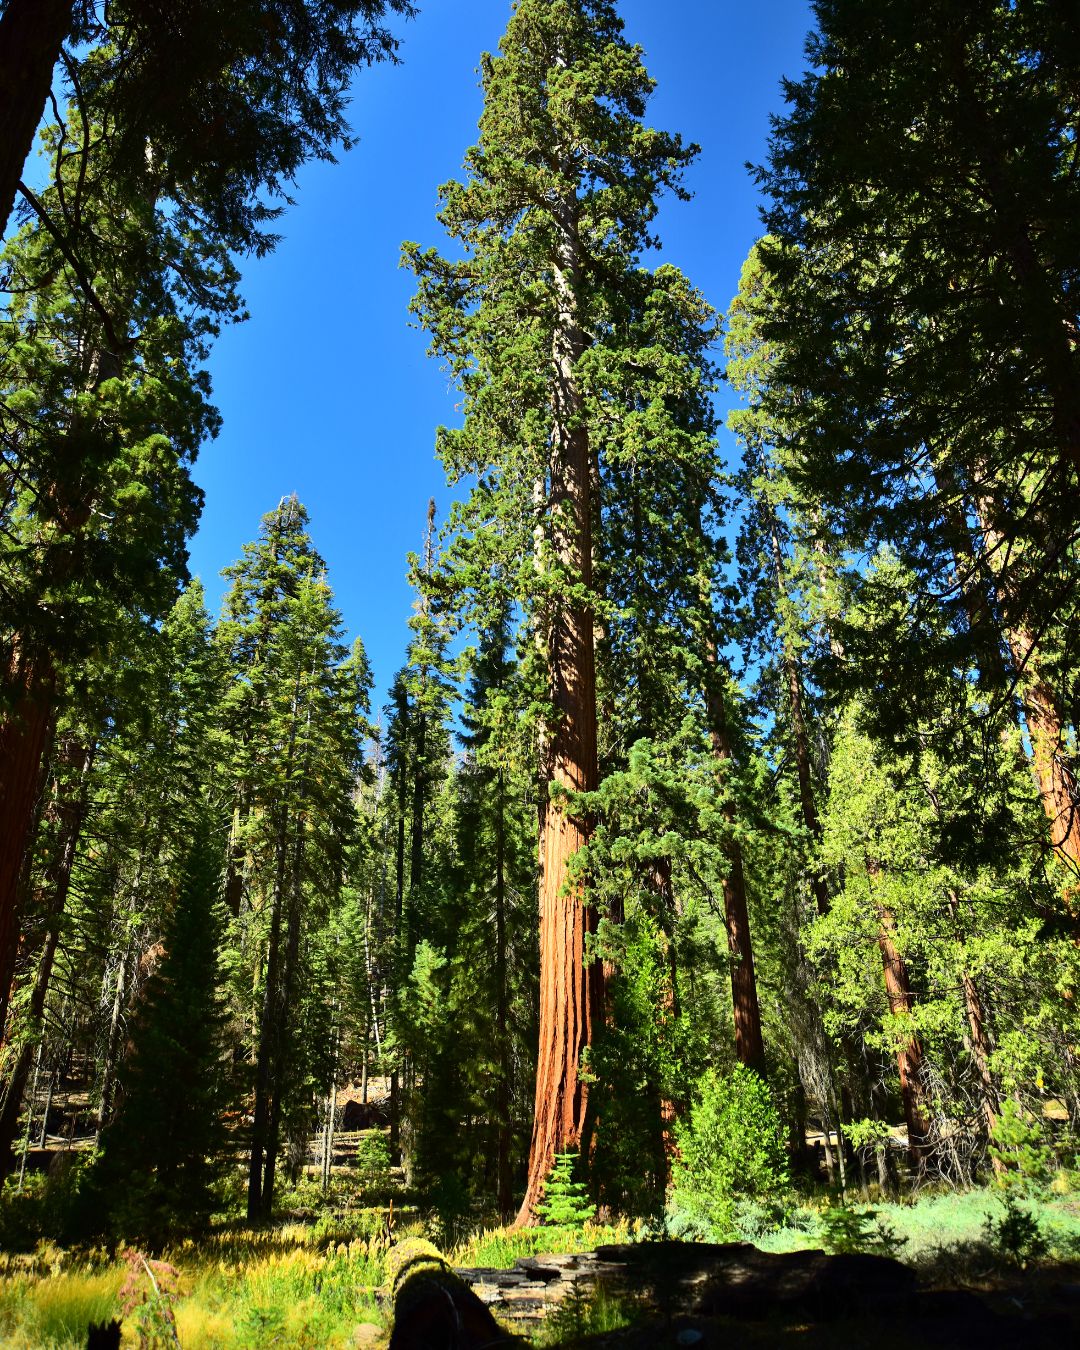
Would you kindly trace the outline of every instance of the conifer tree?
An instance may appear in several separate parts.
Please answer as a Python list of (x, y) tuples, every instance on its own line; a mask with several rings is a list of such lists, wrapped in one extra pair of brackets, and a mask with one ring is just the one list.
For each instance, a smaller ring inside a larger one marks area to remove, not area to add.
[[(231, 679), (222, 714), (231, 752), (227, 766), (235, 801), (231, 870), (242, 875), (233, 929), (247, 962), (249, 978), (235, 994), (254, 1030), (255, 1094), (248, 1199), (249, 1219), (268, 1217), (272, 1208), (279, 1148), (285, 1125), (305, 1095), (313, 1049), (305, 1025), (323, 1042), (316, 1001), (309, 1005), (310, 1018), (291, 1016), (318, 948), (315, 939), (342, 894), (356, 818), (353, 795), (360, 771), (370, 673), (359, 641), (349, 650), (342, 641), (341, 623), (325, 579), (325, 565), (309, 540), (306, 509), (293, 496), (264, 518), (260, 540), (245, 547), (245, 557), (226, 573), (233, 578), (217, 639)], [(258, 1006), (244, 1008), (254, 983)]]
[[(762, 260), (776, 290), (766, 332), (775, 345), (768, 399), (789, 433), (789, 470), (800, 489), (831, 505), (853, 547), (891, 543), (918, 577), (917, 610), (927, 616), (917, 645), (892, 649), (890, 663), (917, 697), (921, 672), (974, 662), (981, 686), (993, 696), (985, 716), (992, 722), (1011, 716), (1014, 691), (1024, 710), (1051, 847), (1063, 872), (1063, 907), (1070, 907), (1080, 856), (1080, 810), (1069, 711), (1075, 702), (1075, 600), (1070, 581), (1076, 554), (1077, 397), (1076, 304), (1075, 45), (1065, 7), (1049, 4), (886, 3), (871, 11), (852, 0), (820, 0), (809, 50), (815, 69), (784, 87), (791, 108), (776, 121), (769, 165), (758, 172), (772, 199)], [(852, 631), (848, 663), (867, 690), (880, 657)], [(920, 715), (904, 699), (879, 710), (869, 699), (866, 712), (909, 729)], [(928, 654), (934, 610), (954, 615), (938, 651)]]
[(475, 533), (469, 584), (483, 586), (483, 553), (496, 548), (496, 530), (516, 556), (515, 600), (522, 604), (547, 677), (547, 713), (541, 756), (541, 1022), (533, 1144), (521, 1220), (530, 1219), (555, 1153), (577, 1148), (586, 1125), (587, 1091), (578, 1066), (602, 1013), (601, 967), (587, 956), (586, 935), (597, 919), (569, 862), (588, 839), (589, 823), (575, 796), (598, 787), (594, 630), (598, 608), (594, 583), (597, 447), (586, 405), (583, 368), (588, 356), (600, 359), (614, 293), (646, 245), (660, 192), (678, 188), (679, 172), (692, 153), (676, 138), (647, 128), (642, 121), (651, 84), (638, 50), (626, 42), (612, 0), (520, 0), (497, 55), (483, 57), (484, 107), (478, 144), (467, 155), (468, 180), (443, 187), (441, 222), (465, 254), (457, 261), (408, 245), (405, 258), (421, 279), (416, 310), (465, 395), (464, 427), (440, 433), (440, 453), (452, 480), (472, 471), (480, 482), (461, 518)]
[(160, 1243), (180, 1229), (197, 1229), (207, 1221), (213, 1202), (211, 1183), (220, 1173), (226, 1157), (222, 1120), (230, 1086), (223, 1057), (225, 1017), (220, 960), (224, 913), (221, 902), (224, 855), (224, 834), (221, 809), (197, 809), (188, 812), (191, 840), (186, 858), (179, 859), (175, 893), (166, 911), (160, 940), (163, 953), (142, 992), (129, 1029), (130, 1046), (118, 1076), (119, 1107), (115, 1119), (103, 1132), (98, 1188), (116, 1231)]

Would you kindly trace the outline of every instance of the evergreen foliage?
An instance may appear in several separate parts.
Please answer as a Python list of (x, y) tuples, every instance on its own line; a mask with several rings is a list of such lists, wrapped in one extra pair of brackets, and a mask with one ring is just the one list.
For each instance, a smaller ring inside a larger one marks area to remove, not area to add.
[(544, 1199), (537, 1207), (537, 1212), (545, 1224), (556, 1227), (578, 1227), (594, 1219), (596, 1212), (595, 1207), (589, 1199), (586, 1184), (572, 1179), (578, 1158), (570, 1152), (556, 1155), (553, 1166), (545, 1181)]
[(228, 1159), (222, 1117), (231, 1095), (225, 1053), (220, 946), (223, 927), (221, 896), (224, 857), (223, 836), (214, 812), (204, 811), (194, 817), (191, 843), (179, 877), (179, 887), (165, 920), (156, 967), (146, 980), (130, 1029), (130, 1043), (119, 1079), (119, 1115), (103, 1133), (101, 1161), (95, 1189), (110, 1216), (111, 1231), (160, 1245), (177, 1231), (204, 1227), (214, 1206), (214, 1185)]

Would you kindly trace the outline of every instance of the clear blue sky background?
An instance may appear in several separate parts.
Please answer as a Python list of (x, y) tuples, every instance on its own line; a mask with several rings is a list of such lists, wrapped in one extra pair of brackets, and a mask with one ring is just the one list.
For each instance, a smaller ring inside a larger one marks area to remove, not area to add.
[[(259, 519), (283, 495), (295, 491), (311, 512), (313, 540), (329, 564), (329, 578), (351, 636), (362, 636), (375, 670), (377, 707), (403, 658), (412, 596), (406, 581), (406, 553), (420, 548), (427, 501), (434, 494), (443, 516), (451, 498), (433, 449), (435, 426), (455, 421), (455, 396), (436, 360), (426, 357), (426, 337), (408, 324), (412, 277), (398, 268), (400, 243), (407, 239), (442, 245), (435, 216), (437, 185), (459, 174), (463, 153), (474, 140), (481, 106), (477, 69), (480, 52), (496, 48), (509, 14), (509, 0), (419, 0), (421, 15), (402, 27), (401, 65), (362, 71), (356, 80), (351, 117), (361, 142), (336, 165), (313, 165), (300, 176), (296, 202), (278, 226), (284, 237), (273, 256), (244, 263), (244, 291), (252, 318), (222, 335), (209, 363), (224, 430), (202, 453), (195, 474), (207, 497), (201, 527), (191, 546), (191, 571), (202, 578), (215, 612), (224, 588), (219, 573), (257, 533)], [(736, 289), (743, 259), (760, 230), (757, 194), (743, 164), (764, 157), (769, 113), (781, 109), (780, 78), (800, 75), (810, 18), (807, 0), (622, 0), (627, 37), (645, 47), (647, 68), (658, 83), (648, 120), (700, 144), (702, 153), (686, 179), (694, 200), (666, 204), (658, 221), (664, 259), (678, 265), (718, 308), (725, 308)]]

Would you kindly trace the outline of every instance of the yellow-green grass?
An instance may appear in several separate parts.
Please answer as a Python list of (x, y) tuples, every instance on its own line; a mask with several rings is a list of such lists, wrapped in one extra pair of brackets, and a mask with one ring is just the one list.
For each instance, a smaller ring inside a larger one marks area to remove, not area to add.
[(117, 1297), (125, 1274), (118, 1265), (102, 1269), (85, 1268), (40, 1276), (22, 1275), (0, 1281), (0, 1346), (5, 1350), (65, 1350), (85, 1347), (88, 1325), (92, 1322), (107, 1322), (117, 1314)]
[[(299, 1226), (262, 1232), (225, 1234), (198, 1247), (188, 1242), (165, 1258), (180, 1271), (180, 1295), (173, 1304), (178, 1335), (184, 1350), (252, 1350), (267, 1343), (335, 1350), (356, 1344), (357, 1327), (364, 1323), (382, 1328), (384, 1318), (375, 1294), (385, 1278), (384, 1252), (378, 1244), (359, 1241), (319, 1250), (307, 1244), (310, 1231)], [(64, 1267), (65, 1255), (52, 1248), (47, 1268), (39, 1258), (25, 1261), (26, 1273), (13, 1273), (0, 1281), (0, 1350), (66, 1350), (84, 1347), (88, 1324), (121, 1315), (119, 1296), (129, 1271), (120, 1260)], [(137, 1313), (124, 1318), (124, 1347), (138, 1345)]]

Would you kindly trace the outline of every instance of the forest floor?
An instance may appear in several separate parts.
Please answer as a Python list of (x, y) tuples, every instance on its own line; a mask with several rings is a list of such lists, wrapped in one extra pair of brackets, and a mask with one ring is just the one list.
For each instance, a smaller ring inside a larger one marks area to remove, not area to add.
[[(243, 1175), (238, 1167), (212, 1232), (198, 1241), (180, 1241), (160, 1254), (161, 1267), (125, 1247), (62, 1247), (36, 1235), (49, 1229), (82, 1154), (77, 1138), (50, 1139), (50, 1154), (70, 1148), (75, 1156), (48, 1176), (28, 1169), (21, 1196), (8, 1184), (0, 1210), (0, 1350), (83, 1350), (89, 1324), (123, 1316), (124, 1346), (179, 1344), (182, 1350), (250, 1350), (269, 1345), (332, 1350), (387, 1346), (393, 1311), (386, 1278), (389, 1249), (409, 1237), (427, 1237), (457, 1269), (507, 1270), (522, 1260), (635, 1243), (662, 1235), (642, 1222), (514, 1232), (420, 1203), (386, 1167), (385, 1129), (377, 1127), (337, 1135), (330, 1191), (322, 1192), (314, 1142), (300, 1179), (281, 1191), (275, 1223), (253, 1231), (242, 1223)], [(875, 1350), (970, 1343), (955, 1321), (913, 1318), (932, 1291), (965, 1291), (977, 1296), (995, 1322), (979, 1330), (980, 1350), (999, 1344), (1023, 1346), (1080, 1344), (1080, 1179), (1071, 1191), (1063, 1180), (1059, 1189), (1011, 1207), (993, 1190), (918, 1192), (904, 1203), (839, 1206), (825, 1191), (789, 1203), (780, 1223), (763, 1210), (741, 1212), (738, 1237), (765, 1253), (868, 1251), (897, 1258), (914, 1272), (914, 1300), (906, 1316), (879, 1318), (738, 1317), (694, 1314), (691, 1306), (661, 1308), (631, 1290), (570, 1281), (562, 1293), (508, 1324), (534, 1345), (689, 1346), (773, 1346), (804, 1350), (865, 1345)], [(1021, 1339), (994, 1341), (995, 1327)]]
[[(199, 1242), (183, 1241), (160, 1256), (177, 1274), (153, 1266), (161, 1294), (155, 1299), (141, 1261), (103, 1250), (64, 1249), (43, 1240), (31, 1251), (0, 1257), (0, 1345), (6, 1350), (82, 1350), (88, 1325), (120, 1315), (125, 1300), (124, 1347), (140, 1345), (140, 1332), (160, 1336), (148, 1344), (175, 1345), (162, 1318), (170, 1310), (182, 1350), (250, 1350), (269, 1345), (345, 1350), (349, 1347), (386, 1346), (393, 1314), (385, 1281), (389, 1244), (413, 1235), (438, 1238), (454, 1267), (508, 1268), (525, 1256), (590, 1251), (609, 1243), (628, 1244), (647, 1234), (641, 1225), (513, 1232), (490, 1228), (455, 1242), (436, 1219), (395, 1204), (392, 1232), (388, 1236), (389, 1206), (341, 1207), (344, 1191), (335, 1186), (330, 1206), (317, 1212), (311, 1204), (319, 1189), (309, 1178), (281, 1197), (293, 1211), (269, 1228), (252, 1232), (233, 1220)], [(965, 1290), (978, 1296), (993, 1319), (979, 1333), (980, 1347), (1080, 1344), (1080, 1195), (1047, 1196), (1025, 1207), (1049, 1247), (1045, 1255), (1024, 1264), (989, 1236), (986, 1219), (999, 1223), (1005, 1207), (995, 1193), (976, 1191), (916, 1197), (912, 1204), (877, 1206), (874, 1229), (863, 1233), (914, 1269), (919, 1293), (890, 1307), (886, 1318), (860, 1316), (822, 1321), (807, 1317), (695, 1315), (691, 1307), (660, 1309), (641, 1298), (588, 1285), (512, 1326), (535, 1345), (688, 1346), (773, 1346), (817, 1350), (835, 1346), (904, 1347), (963, 1344), (969, 1339), (955, 1320), (916, 1316), (928, 1290)], [(823, 1245), (808, 1207), (794, 1225), (755, 1237), (756, 1246), (769, 1252), (810, 1250)]]

